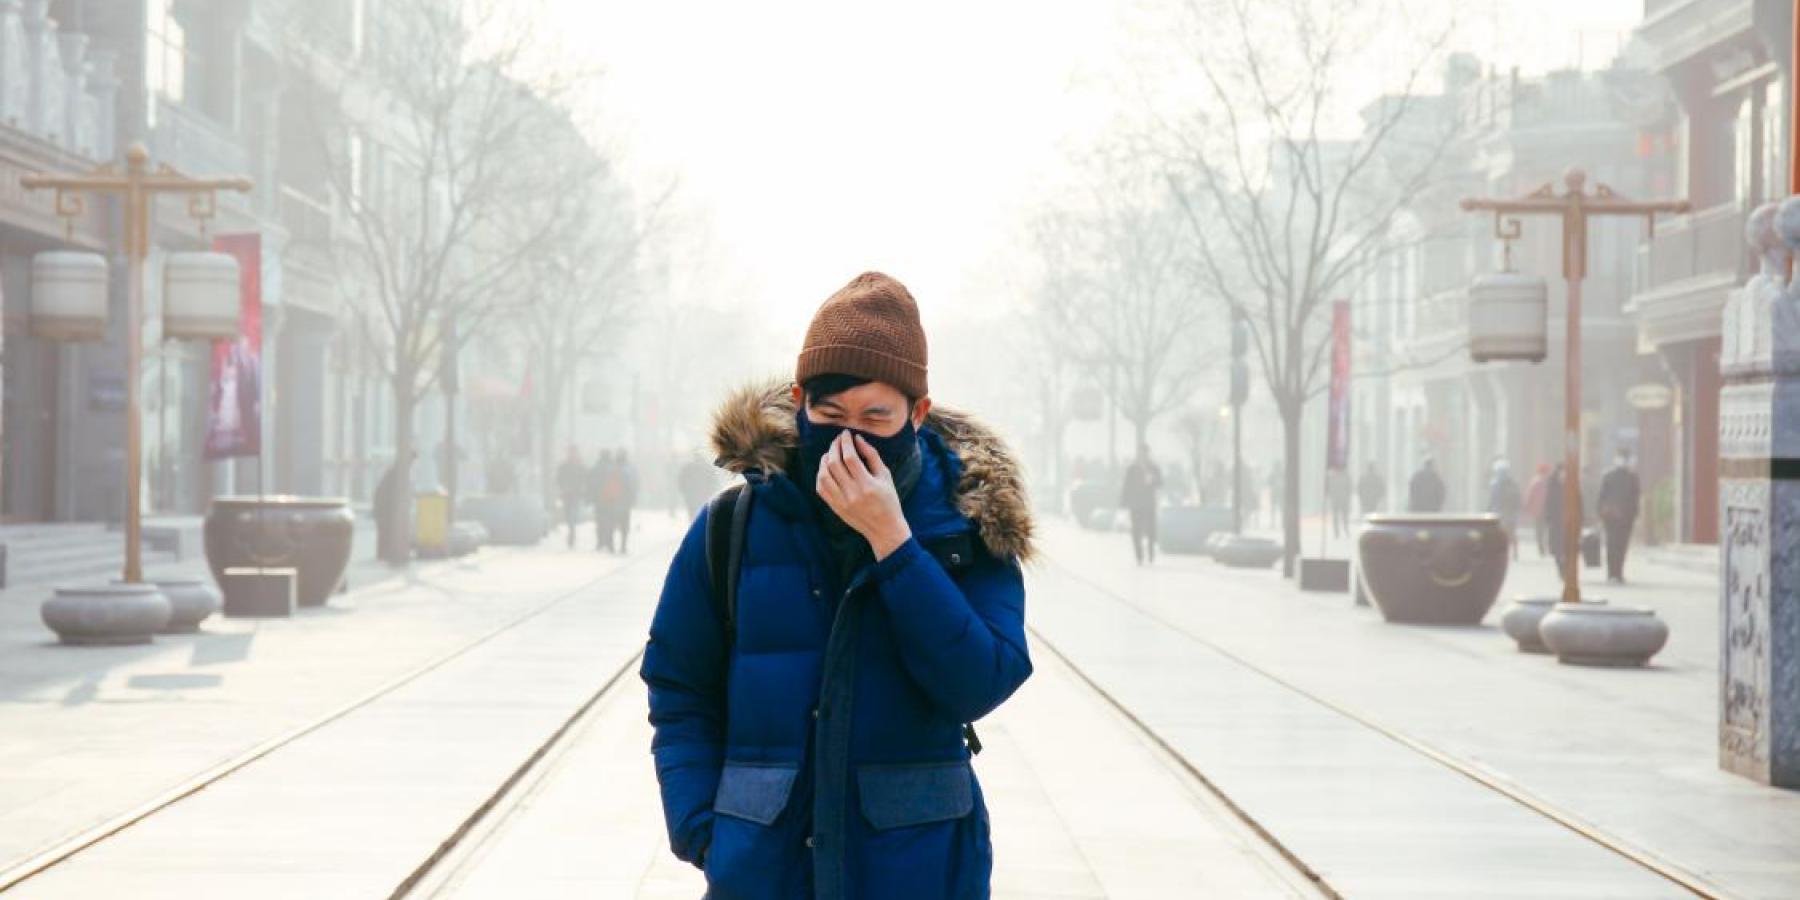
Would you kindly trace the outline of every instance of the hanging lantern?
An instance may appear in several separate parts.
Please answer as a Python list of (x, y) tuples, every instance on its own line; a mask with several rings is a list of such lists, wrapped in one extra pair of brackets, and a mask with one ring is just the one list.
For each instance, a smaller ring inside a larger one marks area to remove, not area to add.
[(105, 334), (108, 310), (108, 264), (104, 257), (96, 253), (63, 251), (47, 251), (34, 255), (31, 267), (31, 330), (37, 336), (53, 340), (72, 341), (101, 340)]
[(233, 255), (215, 252), (178, 252), (169, 254), (164, 264), (163, 331), (165, 339), (230, 339), (238, 336), (241, 307), (239, 263)]
[(1477, 277), (1469, 289), (1468, 341), (1471, 358), (1477, 362), (1503, 360), (1542, 361), (1548, 352), (1547, 285), (1543, 278), (1512, 271), (1502, 271)]

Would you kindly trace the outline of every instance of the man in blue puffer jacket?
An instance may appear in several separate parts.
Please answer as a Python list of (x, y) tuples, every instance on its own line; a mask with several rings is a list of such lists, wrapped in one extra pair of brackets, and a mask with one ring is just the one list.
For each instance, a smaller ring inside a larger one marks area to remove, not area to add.
[(925, 340), (912, 295), (892, 277), (867, 272), (825, 301), (809, 328), (794, 382), (739, 391), (718, 413), (711, 438), (721, 465), (744, 476), (751, 498), (734, 603), (728, 616), (707, 561), (707, 511), (697, 519), (675, 555), (653, 621), (640, 675), (649, 687), (653, 750), (672, 850), (705, 872), (711, 898), (855, 898), (987, 898), (992, 864), (989, 818), (971, 767), (972, 724), (1008, 698), (1030, 676), (1020, 561), (1030, 556), (1031, 522), (1019, 468), (997, 436), (968, 417), (933, 407), (927, 393)]

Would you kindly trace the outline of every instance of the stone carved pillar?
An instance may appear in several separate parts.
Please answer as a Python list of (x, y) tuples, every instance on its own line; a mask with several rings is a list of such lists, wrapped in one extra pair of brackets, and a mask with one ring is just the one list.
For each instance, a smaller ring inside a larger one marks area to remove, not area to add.
[(1800, 789), (1800, 284), (1788, 284), (1788, 261), (1800, 247), (1800, 197), (1770, 205), (1757, 209), (1747, 221), (1747, 239), (1760, 258), (1760, 272), (1728, 301), (1724, 317), (1721, 368), (1725, 381), (1720, 398), (1721, 585), (1720, 590), (1720, 763), (1723, 769), (1775, 786)]

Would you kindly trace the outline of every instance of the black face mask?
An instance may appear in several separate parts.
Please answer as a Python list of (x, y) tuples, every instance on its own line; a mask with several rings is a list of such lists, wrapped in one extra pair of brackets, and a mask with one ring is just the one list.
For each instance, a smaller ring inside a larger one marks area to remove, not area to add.
[(907, 469), (919, 452), (917, 434), (912, 418), (908, 417), (903, 428), (892, 436), (882, 437), (843, 426), (811, 422), (803, 408), (797, 411), (798, 451), (802, 457), (802, 464), (810, 470), (816, 470), (819, 461), (842, 432), (848, 430), (861, 437), (873, 447), (891, 473), (899, 473)]

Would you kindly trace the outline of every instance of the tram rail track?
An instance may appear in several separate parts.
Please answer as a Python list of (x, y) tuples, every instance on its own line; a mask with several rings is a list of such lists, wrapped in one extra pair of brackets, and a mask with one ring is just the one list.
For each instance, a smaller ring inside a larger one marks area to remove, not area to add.
[[(1072, 569), (1052, 562), (1066, 577), (1288, 691), (1334, 713), (1485, 788), (1694, 895), (1707, 900), (1726, 900), (1731, 896), (1701, 876), (1629, 842), (1493, 772), (1385, 724), (1371, 716), (1302, 687), (1216, 642)], [(1032, 634), (1103, 698), (1174, 759), (1284, 857), (1333, 895), (1338, 896), (1310, 867), (1181, 753), (1036, 629)]]
[[(1620, 838), (1493, 772), (1385, 724), (1371, 716), (1309, 690), (1091, 578), (1052, 561), (1063, 576), (1252, 673), (1478, 784), (1699, 898), (1722, 898), (1729, 896), (1697, 874)], [(275, 752), (375, 702), (606, 581), (632, 570), (645, 556), (563, 591), (456, 649), (431, 660), (326, 713), (212, 767), (125, 812), (55, 844), (0, 871), (0, 895), (8, 893), (114, 837), (188, 799)], [(550, 730), (388, 895), (395, 899), (417, 896), (495, 815), (504, 811), (536, 777), (555, 764), (555, 755), (640, 662), (641, 649), (615, 668)], [(1029, 628), (1034, 643), (1052, 654), (1125, 721), (1324, 897), (1345, 896), (1321, 873), (1196, 764), (1038, 628)]]
[(209, 767), (125, 811), (60, 840), (0, 870), (0, 895), (15, 894), (27, 883), (218, 784), (259, 761), (429, 675), (599, 585), (627, 573), (652, 557), (643, 555), (558, 593), (456, 648), (438, 656), (318, 716)]

